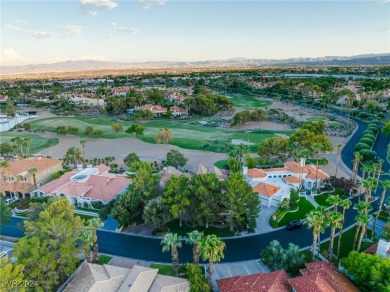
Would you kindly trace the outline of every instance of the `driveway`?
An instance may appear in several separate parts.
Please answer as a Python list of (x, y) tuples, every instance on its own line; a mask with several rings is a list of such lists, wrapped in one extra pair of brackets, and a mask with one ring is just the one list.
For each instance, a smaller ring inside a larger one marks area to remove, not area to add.
[(268, 208), (265, 206), (261, 206), (261, 211), (260, 209), (259, 215), (256, 221), (257, 222), (257, 226), (255, 230), (255, 232), (261, 234), (261, 233), (265, 233), (275, 230), (270, 226), (269, 221), (271, 217), (275, 212), (277, 209), (278, 208), (273, 206), (269, 208)]

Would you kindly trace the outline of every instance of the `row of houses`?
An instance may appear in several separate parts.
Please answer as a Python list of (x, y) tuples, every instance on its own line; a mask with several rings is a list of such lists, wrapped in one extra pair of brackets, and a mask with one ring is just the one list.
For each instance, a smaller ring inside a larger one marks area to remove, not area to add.
[(172, 106), (168, 108), (159, 106), (159, 105), (146, 104), (141, 106), (137, 106), (133, 109), (126, 110), (128, 114), (134, 114), (139, 111), (149, 111), (156, 117), (166, 114), (171, 111), (172, 116), (183, 116), (188, 115), (188, 111), (186, 109), (176, 106)]

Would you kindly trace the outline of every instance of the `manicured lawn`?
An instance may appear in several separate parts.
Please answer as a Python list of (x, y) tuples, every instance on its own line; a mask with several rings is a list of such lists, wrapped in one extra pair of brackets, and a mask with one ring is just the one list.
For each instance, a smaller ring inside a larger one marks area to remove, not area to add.
[(228, 227), (224, 228), (219, 228), (211, 226), (210, 225), (208, 229), (203, 226), (192, 227), (187, 225), (183, 220), (182, 225), (182, 227), (179, 226), (179, 221), (180, 220), (176, 219), (168, 223), (164, 226), (169, 228), (170, 232), (175, 233), (177, 233), (182, 236), (186, 236), (188, 232), (190, 232), (194, 230), (196, 230), (200, 231), (204, 233), (204, 235), (214, 234), (218, 236), (219, 237), (227, 237), (234, 236), (234, 234), (230, 232)]
[(340, 128), (341, 127), (341, 123), (337, 122), (329, 122), (330, 129), (331, 128)]
[(308, 201), (303, 197), (301, 197), (298, 203), (299, 207), (298, 211), (294, 212), (290, 212), (285, 215), (279, 222), (278, 225), (279, 227), (283, 226), (287, 224), (291, 221), (293, 220), (297, 220), (306, 218), (306, 216), (310, 211), (315, 209), (315, 207)]
[(233, 102), (235, 107), (239, 107), (247, 110), (259, 108), (257, 107), (266, 107), (271, 105), (273, 101), (259, 99), (255, 98), (246, 97), (238, 95), (229, 95), (230, 100)]
[[(349, 252), (352, 251), (353, 244), (355, 232), (356, 228), (354, 227), (346, 231), (343, 232), (341, 240), (340, 253), (341, 258), (348, 256)], [(329, 241), (326, 242), (322, 244), (321, 245), (321, 253), (327, 252), (329, 247)], [(373, 244), (373, 243), (362, 241), (361, 251), (363, 251)], [(339, 236), (336, 236), (334, 242), (334, 252), (337, 253), (337, 249)]]
[(150, 265), (150, 268), (153, 268), (158, 269), (158, 274), (170, 276), (173, 276), (174, 274), (174, 270), (172, 265), (162, 264), (160, 264), (154, 263)]
[(307, 117), (307, 121), (318, 122), (316, 121), (321, 121), (325, 120), (325, 117), (323, 116), (313, 116), (308, 118)]
[(327, 203), (326, 200), (330, 195), (328, 194), (321, 194), (323, 195), (318, 195), (314, 197), (314, 199), (318, 204), (322, 206), (327, 207), (331, 206), (331, 204)]
[(103, 255), (99, 255), (99, 260), (98, 258), (97, 264), (104, 265), (102, 264), (107, 264), (112, 258), (111, 256)]
[(219, 160), (221, 161), (216, 161), (218, 162), (214, 163), (215, 166), (221, 169), (226, 169), (225, 166), (227, 166), (228, 161), (226, 160)]
[[(155, 137), (160, 128), (168, 128), (172, 130), (174, 138), (170, 143), (179, 147), (187, 149), (202, 150), (205, 143), (209, 145), (205, 150), (222, 153), (226, 152), (226, 145), (231, 143), (231, 139), (242, 139), (255, 144), (249, 147), (252, 152), (257, 152), (259, 143), (266, 138), (273, 137), (275, 132), (266, 130), (252, 131), (232, 131), (225, 129), (201, 126), (197, 125), (181, 124), (169, 121), (152, 121), (141, 123), (145, 128), (144, 135), (141, 139), (146, 142), (151, 143), (156, 143)], [(70, 126), (79, 128), (79, 132), (78, 136), (82, 137), (86, 126), (91, 126), (96, 130), (102, 130), (103, 134), (100, 138), (117, 139), (115, 138), (134, 137), (124, 132), (115, 135), (111, 129), (111, 124), (118, 122), (111, 117), (75, 117), (71, 118), (67, 117), (57, 117), (53, 118), (43, 119), (30, 122), (32, 129), (40, 129), (54, 132), (57, 126)], [(135, 122), (121, 122), (125, 130)], [(281, 131), (280, 133), (288, 134), (288, 132)]]
[(37, 135), (31, 134), (25, 134), (14, 132), (2, 132), (1, 135), (1, 142), (10, 142), (12, 138), (17, 137), (28, 138), (26, 137), (31, 138), (30, 151), (31, 154), (37, 153), (44, 149), (57, 145), (59, 143), (59, 139), (57, 138), (44, 138)]

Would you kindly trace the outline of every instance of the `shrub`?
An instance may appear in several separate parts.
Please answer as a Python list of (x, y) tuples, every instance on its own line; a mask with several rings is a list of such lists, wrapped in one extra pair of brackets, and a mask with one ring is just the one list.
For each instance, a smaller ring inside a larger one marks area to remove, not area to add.
[(362, 140), (363, 138), (368, 139), (369, 139), (373, 141), (377, 140), (376, 139), (374, 135), (369, 134), (365, 134), (362, 136)]
[(367, 130), (371, 131), (375, 134), (378, 133), (378, 127), (375, 125), (369, 125), (367, 128)]
[(372, 147), (372, 146), (374, 143), (374, 141), (370, 139), (366, 138), (361, 138), (359, 142), (359, 144), (362, 143), (366, 144)]
[(374, 135), (374, 132), (370, 130), (367, 129), (361, 134), (366, 135), (367, 134)]
[(376, 154), (376, 152), (368, 149), (362, 149), (358, 152), (363, 156), (363, 161), (367, 161), (372, 160), (375, 158)]
[(368, 118), (368, 114), (365, 112), (363, 111), (359, 113), (358, 116), (359, 118), (364, 119)]
[(358, 142), (360, 143), (356, 144), (354, 149), (356, 150), (354, 151), (359, 151), (364, 149), (366, 150), (370, 150), (371, 148), (371, 146), (367, 144), (363, 143)]

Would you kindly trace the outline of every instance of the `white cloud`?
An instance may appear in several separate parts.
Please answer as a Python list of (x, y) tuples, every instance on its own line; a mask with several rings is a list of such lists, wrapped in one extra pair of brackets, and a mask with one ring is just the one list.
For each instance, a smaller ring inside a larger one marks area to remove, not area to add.
[(75, 35), (80, 36), (82, 33), (83, 27), (81, 26), (70, 25), (66, 26), (61, 26), (60, 28), (64, 31), (66, 36)]
[(381, 4), (390, 3), (390, 0), (372, 0), (370, 1), (375, 2)]
[(95, 16), (99, 10), (103, 10), (106, 9), (111, 10), (117, 7), (119, 5), (111, 0), (80, 0), (80, 4), (81, 12), (86, 15), (93, 16)]
[(3, 50), (1, 54), (1, 63), (2, 65), (11, 64), (15, 64), (26, 61), (26, 58), (20, 55), (12, 48), (7, 48)]
[(20, 35), (26, 36), (30, 36), (36, 38), (50, 38), (54, 35), (52, 33), (46, 32), (36, 31), (25, 29), (20, 28), (14, 25), (7, 24), (4, 26), (10, 30), (11, 30)]
[(127, 33), (132, 34), (137, 32), (139, 31), (135, 28), (129, 28), (121, 26), (114, 22), (110, 23), (109, 23), (114, 29), (118, 31)]
[(146, 9), (147, 9), (156, 4), (162, 5), (166, 3), (168, 1), (164, 0), (139, 0), (139, 3)]
[(383, 32), (390, 33), (390, 28), (383, 28), (385, 29), (381, 29), (375, 32)]

